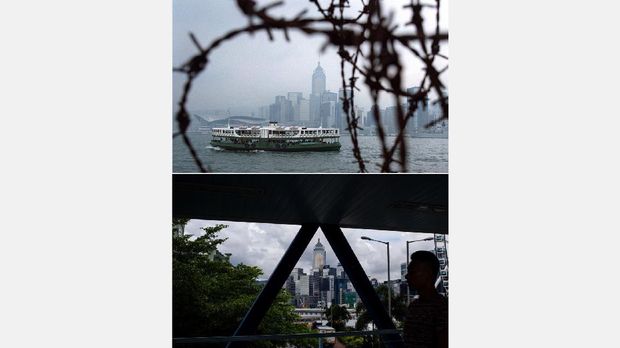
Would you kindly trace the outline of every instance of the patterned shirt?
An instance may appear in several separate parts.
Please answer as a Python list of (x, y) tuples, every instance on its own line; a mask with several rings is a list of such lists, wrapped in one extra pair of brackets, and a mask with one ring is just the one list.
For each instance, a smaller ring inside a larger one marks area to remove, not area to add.
[(445, 330), (447, 331), (443, 334), (447, 334), (448, 326), (448, 299), (442, 296), (438, 298), (423, 300), (417, 299), (410, 303), (404, 325), (404, 339), (406, 347), (415, 348), (433, 348), (438, 347), (438, 339), (441, 332)]

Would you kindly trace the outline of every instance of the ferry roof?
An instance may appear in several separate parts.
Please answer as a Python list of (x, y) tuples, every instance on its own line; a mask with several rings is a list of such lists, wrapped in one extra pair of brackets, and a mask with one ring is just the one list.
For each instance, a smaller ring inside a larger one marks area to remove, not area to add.
[(231, 129), (256, 129), (260, 128), (267, 129), (290, 130), (301, 130), (299, 129), (308, 130), (321, 130), (319, 129), (328, 130), (334, 130), (338, 128), (324, 127), (320, 127), (322, 128), (316, 127), (294, 126), (285, 126), (269, 124), (268, 126), (242, 126), (220, 127), (213, 127), (212, 130)]
[(306, 223), (335, 224), (345, 228), (358, 228), (382, 230), (448, 234), (448, 175), (374, 175), (358, 174), (348, 175), (326, 174), (305, 174), (301, 175), (287, 174), (231, 174), (221, 175), (185, 174), (173, 176), (173, 216), (198, 219), (289, 224), (300, 225)]

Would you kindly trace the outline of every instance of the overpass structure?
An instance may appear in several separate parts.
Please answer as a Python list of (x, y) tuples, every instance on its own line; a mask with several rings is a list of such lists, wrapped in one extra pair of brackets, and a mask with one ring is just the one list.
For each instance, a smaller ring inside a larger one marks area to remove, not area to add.
[[(228, 347), (241, 347), (238, 337), (254, 335), (259, 324), (317, 230), (321, 229), (380, 332), (382, 340), (387, 347), (403, 347), (403, 341), (381, 303), (360, 263), (344, 235), (342, 228), (351, 228), (423, 233), (448, 234), (448, 175), (371, 175), (367, 174), (343, 175), (306, 174), (302, 175), (257, 175), (237, 174), (215, 175), (173, 175), (173, 217), (183, 218), (301, 225), (299, 231), (284, 254), (268, 281), (242, 320), (234, 335), (229, 341)], [(185, 339), (181, 341), (200, 343), (200, 339)]]

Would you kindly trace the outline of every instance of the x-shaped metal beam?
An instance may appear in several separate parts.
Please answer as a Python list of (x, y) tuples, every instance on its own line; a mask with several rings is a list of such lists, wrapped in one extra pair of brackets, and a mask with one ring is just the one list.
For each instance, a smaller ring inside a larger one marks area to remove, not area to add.
[[(259, 295), (248, 311), (233, 336), (251, 335), (255, 334), (259, 324), (272, 304), (274, 300), (316, 232), (319, 226), (315, 224), (303, 225), (302, 226)], [(320, 227), (327, 239), (361, 299), (366, 306), (368, 312), (378, 329), (395, 329), (394, 324), (384, 309), (374, 289), (339, 226), (335, 225), (321, 225)], [(403, 347), (403, 341), (399, 334), (384, 334), (381, 338), (387, 347)], [(240, 346), (238, 342), (229, 342), (227, 348)]]

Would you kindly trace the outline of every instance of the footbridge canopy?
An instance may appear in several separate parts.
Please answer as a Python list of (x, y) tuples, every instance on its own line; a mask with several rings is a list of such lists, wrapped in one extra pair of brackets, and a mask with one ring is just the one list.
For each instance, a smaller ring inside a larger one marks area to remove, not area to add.
[(282, 175), (243, 174), (209, 175), (173, 175), (173, 216), (186, 218), (302, 225), (307, 224), (326, 224), (337, 225), (343, 228), (351, 228), (448, 234), (448, 175), (405, 175), (401, 174), (387, 175), (358, 174), (354, 175), (332, 175), (326, 174)]

